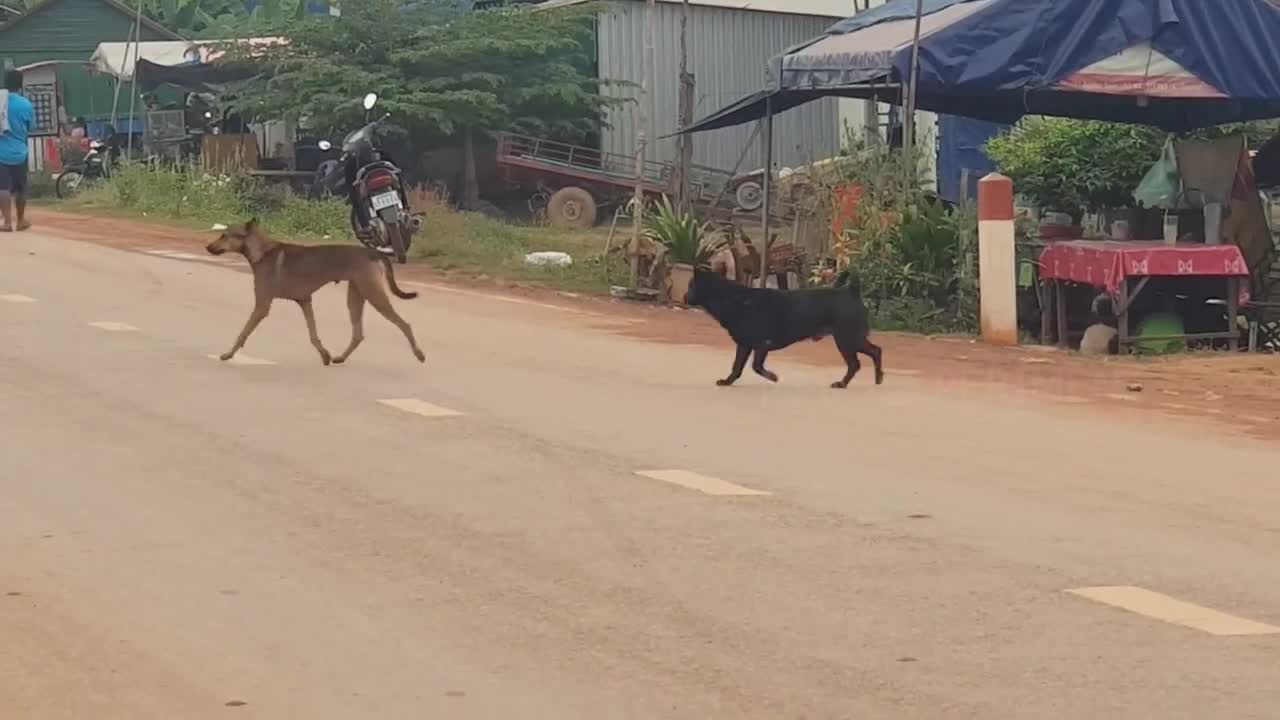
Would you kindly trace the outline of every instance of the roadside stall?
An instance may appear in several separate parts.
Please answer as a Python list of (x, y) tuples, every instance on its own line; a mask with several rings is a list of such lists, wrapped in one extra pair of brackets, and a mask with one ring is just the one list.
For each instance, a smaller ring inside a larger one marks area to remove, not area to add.
[[(772, 147), (772, 115), (823, 97), (842, 96), (902, 104), (912, 95), (918, 109), (1011, 124), (1028, 114), (1152, 125), (1176, 133), (1230, 123), (1280, 117), (1280, 75), (1274, 72), (1274, 37), (1280, 37), (1280, 7), (1266, 0), (1205, 3), (1195, 0), (1026, 0), (1015, 2), (991, 0), (894, 0), (838, 22), (823, 35), (788, 51), (770, 64), (768, 86), (687, 127), (683, 132), (699, 132), (763, 119), (765, 148)], [(1047, 249), (1041, 263), (1042, 278), (1054, 283), (1093, 283), (1116, 294), (1116, 306), (1123, 311), (1157, 276), (1199, 275), (1220, 286), (1217, 292), (1229, 315), (1234, 304), (1265, 293), (1273, 245), (1255, 235), (1231, 235), (1218, 223), (1209, 235), (1175, 236), (1173, 247), (1069, 244)], [(1226, 183), (1226, 199), (1204, 201), (1203, 193), (1175, 200), (1178, 208), (1191, 201), (1221, 220), (1254, 214), (1231, 212), (1230, 195), (1251, 192), (1249, 183)], [(1248, 166), (1237, 151), (1230, 159), (1231, 174)], [(1230, 341), (1239, 335), (1234, 324), (1216, 334)]]
[[(1133, 195), (1138, 205), (1163, 211), (1163, 227), (1156, 228), (1160, 236), (1136, 233), (1121, 221), (1102, 239), (1061, 239), (1047, 242), (1039, 261), (1040, 280), (1051, 292), (1042, 304), (1043, 327), (1053, 326), (1058, 344), (1066, 348), (1070, 334), (1067, 315), (1067, 283), (1103, 289), (1114, 298), (1118, 346), (1122, 351), (1140, 341), (1143, 346), (1170, 340), (1224, 342), (1234, 351), (1240, 336), (1240, 308), (1248, 304), (1254, 280), (1250, 268), (1265, 268), (1274, 247), (1243, 136), (1232, 136), (1210, 141), (1169, 140), (1160, 160), (1155, 163)], [(1186, 306), (1220, 305), (1226, 327), (1176, 332), (1173, 336), (1142, 336), (1130, 332), (1136, 328), (1131, 317), (1148, 289), (1160, 289), (1167, 295), (1188, 300)]]

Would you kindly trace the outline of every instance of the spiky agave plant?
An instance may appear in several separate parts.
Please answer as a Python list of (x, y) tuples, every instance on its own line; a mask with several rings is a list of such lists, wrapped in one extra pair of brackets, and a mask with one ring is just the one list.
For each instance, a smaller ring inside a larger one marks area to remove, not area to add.
[(665, 247), (671, 263), (699, 266), (708, 263), (713, 255), (726, 245), (727, 241), (722, 237), (717, 237), (710, 232), (710, 223), (700, 223), (691, 212), (674, 207), (669, 198), (665, 195), (645, 214), (644, 229), (646, 237)]

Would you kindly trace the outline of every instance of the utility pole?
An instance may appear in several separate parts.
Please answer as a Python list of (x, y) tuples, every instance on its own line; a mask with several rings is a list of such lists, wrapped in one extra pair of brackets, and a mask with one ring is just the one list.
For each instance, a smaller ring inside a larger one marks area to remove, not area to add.
[[(683, 0), (680, 24), (680, 53), (678, 123), (681, 129), (689, 127), (693, 121), (693, 110), (695, 95), (695, 76), (688, 71), (688, 26), (690, 15), (690, 0)], [(691, 187), (691, 176), (693, 152), (692, 136), (683, 133), (679, 138), (679, 161), (677, 170), (678, 184), (677, 188), (679, 208), (688, 213), (692, 206)]]
[(657, 13), (656, 0), (647, 0), (644, 8), (643, 29), (643, 52), (641, 73), (642, 79), (638, 108), (639, 116), (637, 135), (635, 178), (632, 213), (631, 282), (632, 287), (639, 287), (639, 258), (644, 210), (644, 186), (649, 127), (653, 120), (652, 101), (654, 90), (654, 69), (655, 65), (654, 28)]

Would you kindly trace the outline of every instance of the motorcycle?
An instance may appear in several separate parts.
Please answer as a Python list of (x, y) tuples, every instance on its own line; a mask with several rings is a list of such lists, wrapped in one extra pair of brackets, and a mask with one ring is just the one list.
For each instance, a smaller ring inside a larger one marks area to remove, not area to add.
[(55, 183), (55, 194), (60, 199), (67, 199), (76, 193), (85, 182), (93, 182), (110, 176), (111, 168), (118, 150), (97, 138), (90, 141), (88, 151), (81, 161), (69, 164), (58, 177)]
[[(376, 148), (377, 133), (389, 115), (385, 115), (350, 134), (343, 140), (340, 157), (335, 161), (327, 161), (318, 172), (326, 174), (322, 184), (335, 193), (344, 185), (351, 208), (350, 223), (356, 238), (364, 245), (381, 253), (394, 256), (398, 263), (405, 263), (413, 234), (421, 227), (422, 219), (411, 212), (404, 190), (401, 170)], [(377, 101), (377, 94), (369, 93), (363, 101), (367, 119)], [(327, 152), (333, 145), (322, 139), (317, 146)]]

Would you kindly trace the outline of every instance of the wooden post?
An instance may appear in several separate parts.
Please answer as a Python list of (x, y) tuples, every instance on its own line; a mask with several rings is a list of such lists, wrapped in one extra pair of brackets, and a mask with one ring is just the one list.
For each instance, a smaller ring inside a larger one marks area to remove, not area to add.
[(1239, 277), (1230, 277), (1227, 282), (1227, 299), (1229, 330), (1231, 334), (1228, 341), (1230, 351), (1235, 353), (1238, 349), (1238, 340), (1239, 336), (1238, 321), (1240, 282)]
[(644, 10), (643, 46), (641, 94), (639, 105), (639, 125), (637, 133), (636, 173), (632, 204), (633, 223), (631, 249), (631, 287), (638, 287), (639, 279), (639, 261), (641, 232), (644, 212), (644, 174), (647, 156), (647, 147), (649, 126), (653, 119), (650, 109), (654, 90), (653, 82), (654, 60), (654, 38), (653, 31), (656, 14), (656, 0), (647, 0)]
[(1037, 289), (1041, 307), (1041, 336), (1040, 341), (1042, 345), (1049, 345), (1054, 334), (1053, 325), (1055, 299), (1052, 293), (1053, 281), (1037, 279)]
[(1057, 344), (1062, 349), (1069, 349), (1069, 334), (1066, 297), (1066, 285), (1064, 280), (1057, 279), (1053, 281), (1055, 293), (1055, 311), (1057, 318)]
[(1117, 301), (1120, 310), (1117, 316), (1118, 330), (1117, 345), (1119, 354), (1126, 354), (1130, 338), (1130, 329), (1129, 316), (1130, 306), (1129, 280), (1126, 276), (1120, 281)]
[[(678, 124), (682, 130), (693, 123), (695, 78), (688, 70), (688, 27), (690, 12), (689, 0), (683, 0), (680, 24), (680, 66), (679, 75)], [(679, 161), (677, 165), (677, 187), (679, 207), (686, 212), (690, 211), (692, 203), (690, 194), (693, 151), (692, 136), (687, 133), (679, 136)]]
[(643, 175), (645, 160), (645, 135), (642, 130), (637, 133), (637, 147), (635, 157), (635, 181), (632, 202), (632, 236), (629, 249), (630, 269), (630, 288), (637, 288), (639, 280), (639, 258), (644, 207)]
[(978, 204), (979, 230), (978, 246), (979, 258), (979, 291), (981, 336), (984, 341), (1004, 345), (1016, 345), (1018, 340), (1016, 289), (1017, 280), (1013, 187), (1011, 179), (993, 172), (979, 181)]
[(766, 114), (764, 120), (763, 140), (764, 144), (764, 166), (762, 180), (763, 199), (762, 212), (762, 224), (763, 237), (761, 245), (759, 275), (762, 289), (767, 287), (770, 224), (772, 179), (773, 143), (773, 111), (772, 98), (768, 97), (766, 101)]
[[(131, 156), (133, 144), (133, 131), (136, 116), (135, 112), (137, 97), (137, 88), (138, 62), (140, 58), (140, 31), (142, 16), (142, 2), (139, 0), (136, 16), (134, 31), (135, 42), (134, 47), (134, 64), (132, 70), (132, 75), (130, 105), (130, 131), (128, 135), (126, 155), (126, 159), (131, 160)], [(127, 66), (128, 51), (126, 47), (125, 57)]]
[[(118, 76), (116, 76), (111, 113), (111, 126), (114, 132), (118, 132), (118, 121), (119, 101), (123, 80)], [(124, 61), (127, 65), (129, 46), (133, 39), (133, 27), (130, 27), (126, 42), (124, 58)]]

